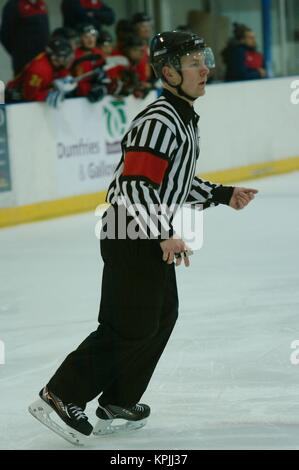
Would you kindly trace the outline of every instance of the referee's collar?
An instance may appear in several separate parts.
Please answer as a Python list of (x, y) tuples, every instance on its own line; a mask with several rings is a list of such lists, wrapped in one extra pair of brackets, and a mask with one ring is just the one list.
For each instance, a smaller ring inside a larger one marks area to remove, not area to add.
[(187, 101), (175, 95), (165, 88), (162, 93), (162, 97), (163, 95), (174, 107), (176, 109), (183, 120), (185, 124), (189, 124), (192, 119), (197, 126), (200, 116), (194, 111), (194, 107), (190, 105)]

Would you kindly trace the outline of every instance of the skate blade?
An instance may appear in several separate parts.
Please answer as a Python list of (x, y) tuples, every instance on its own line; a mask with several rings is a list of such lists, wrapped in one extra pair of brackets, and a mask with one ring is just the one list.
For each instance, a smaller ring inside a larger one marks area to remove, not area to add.
[(53, 420), (51, 419), (50, 414), (54, 411), (44, 400), (40, 399), (33, 403), (29, 406), (28, 410), (31, 414), (35, 418), (51, 430), (70, 443), (76, 446), (82, 446), (86, 445), (88, 441), (88, 437), (83, 435), (77, 431), (68, 426), (64, 423), (65, 429)]
[(100, 436), (107, 435), (115, 433), (123, 433), (140, 429), (146, 425), (147, 419), (140, 420), (136, 421), (127, 421), (122, 424), (112, 424), (114, 420), (106, 420), (98, 419), (98, 420), (94, 428), (93, 433), (96, 436)]

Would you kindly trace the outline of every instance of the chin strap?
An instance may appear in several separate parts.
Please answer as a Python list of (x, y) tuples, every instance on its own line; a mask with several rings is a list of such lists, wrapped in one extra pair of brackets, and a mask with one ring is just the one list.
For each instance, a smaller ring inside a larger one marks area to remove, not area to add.
[(171, 85), (164, 77), (164, 79), (169, 86), (176, 89), (178, 94), (181, 96), (186, 98), (191, 101), (195, 101), (197, 98), (198, 97), (193, 97), (184, 92), (182, 88), (183, 82), (183, 76), (181, 71), (179, 70), (177, 70), (177, 71), (181, 77), (181, 82), (179, 85), (175, 86)]
[(179, 85), (175, 87), (179, 95), (184, 97), (191, 101), (195, 101), (197, 98), (198, 97), (193, 97), (189, 95), (183, 91), (181, 85)]

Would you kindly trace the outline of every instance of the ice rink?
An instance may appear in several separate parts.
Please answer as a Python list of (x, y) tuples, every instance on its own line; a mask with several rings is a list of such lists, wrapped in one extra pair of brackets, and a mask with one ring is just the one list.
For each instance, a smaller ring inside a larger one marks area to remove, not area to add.
[[(152, 407), (152, 414), (145, 429), (128, 434), (93, 438), (90, 443), (91, 449), (299, 449), (299, 365), (293, 365), (290, 360), (292, 342), (299, 339), (299, 172), (241, 184), (259, 189), (260, 193), (249, 207), (239, 212), (223, 206), (207, 210), (204, 214), (204, 246), (191, 259), (192, 263), (189, 269), (180, 266), (177, 271), (180, 300), (180, 318), (143, 400)], [(28, 406), (67, 354), (79, 344), (96, 327), (101, 281), (102, 263), (99, 253), (99, 243), (94, 234), (96, 219), (93, 213), (89, 213), (0, 230), (0, 340), (5, 342), (6, 362), (0, 368), (0, 449), (76, 449), (36, 421), (27, 411)], [(86, 408), (91, 421), (95, 423), (95, 401)]]

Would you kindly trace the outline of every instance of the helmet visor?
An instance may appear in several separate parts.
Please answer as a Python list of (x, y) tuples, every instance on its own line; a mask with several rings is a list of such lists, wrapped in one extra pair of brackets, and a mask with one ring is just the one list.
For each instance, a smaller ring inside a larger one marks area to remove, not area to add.
[(215, 60), (213, 52), (211, 48), (202, 48), (198, 50), (194, 50), (185, 54), (181, 58), (181, 70), (192, 68), (192, 69), (197, 68), (199, 69), (205, 66), (210, 69), (215, 67)]
[(215, 68), (216, 65), (215, 58), (214, 54), (211, 48), (210, 47), (206, 47), (203, 52), (204, 52), (205, 61), (205, 65), (210, 69)]

